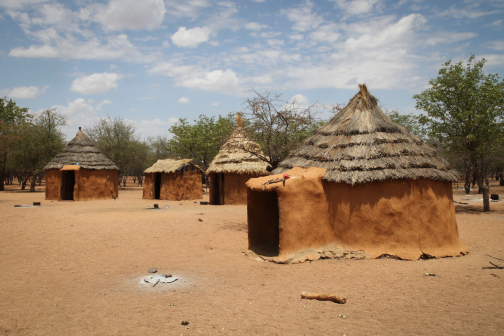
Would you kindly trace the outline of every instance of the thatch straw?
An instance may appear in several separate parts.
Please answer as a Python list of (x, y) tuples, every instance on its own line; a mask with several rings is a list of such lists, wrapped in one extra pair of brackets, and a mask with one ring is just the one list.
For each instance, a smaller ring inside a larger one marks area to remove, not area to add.
[(70, 141), (65, 148), (48, 163), (44, 168), (44, 170), (53, 169), (60, 169), (65, 165), (74, 165), (79, 164), (83, 169), (98, 170), (118, 170), (118, 167), (100, 151), (90, 139), (79, 129), (75, 138)]
[(265, 169), (270, 165), (250, 152), (254, 152), (261, 155), (263, 155), (259, 145), (249, 139), (246, 135), (245, 130), (241, 127), (237, 127), (228, 140), (221, 148), (219, 152), (214, 158), (206, 172), (207, 175), (214, 173), (231, 173), (257, 175), (269, 175), (269, 172)]
[(300, 148), (293, 151), (286, 160), (282, 161), (272, 174), (280, 174), (296, 166), (305, 168), (312, 167), (327, 168), (324, 180), (338, 183), (342, 182), (352, 185), (359, 183), (400, 179), (418, 179), (422, 178), (452, 182), (456, 180), (458, 175), (451, 167), (449, 163), (436, 155), (436, 151), (428, 146), (420, 139), (412, 135), (404, 128), (398, 125), (382, 112), (377, 103), (377, 99), (368, 92), (366, 85), (360, 85), (360, 91), (352, 98), (347, 106), (330, 121), (315, 132), (313, 136), (304, 141)]
[(148, 168), (143, 172), (148, 173), (173, 173), (179, 171), (184, 171), (184, 169), (193, 168), (189, 170), (199, 170), (200, 172), (204, 172), (200, 167), (192, 163), (191, 164), (192, 159), (182, 159), (180, 160), (166, 159), (164, 160), (159, 160), (152, 166)]

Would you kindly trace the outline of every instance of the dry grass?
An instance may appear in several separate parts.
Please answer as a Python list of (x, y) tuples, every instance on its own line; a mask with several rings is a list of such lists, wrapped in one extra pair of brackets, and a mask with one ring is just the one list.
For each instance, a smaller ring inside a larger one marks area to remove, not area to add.
[(148, 173), (171, 173), (185, 169), (184, 167), (192, 166), (194, 170), (198, 170), (202, 172), (204, 171), (198, 166), (192, 163), (191, 164), (191, 159), (174, 160), (172, 159), (167, 159), (163, 160), (159, 160), (152, 166), (148, 168), (143, 172)]

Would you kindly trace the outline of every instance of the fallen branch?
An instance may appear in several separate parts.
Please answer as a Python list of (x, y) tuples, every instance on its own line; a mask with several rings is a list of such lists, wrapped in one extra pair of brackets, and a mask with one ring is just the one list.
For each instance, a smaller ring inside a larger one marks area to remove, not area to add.
[(482, 269), (504, 269), (504, 266), (502, 266), (495, 264), (491, 262), (488, 262), (492, 265), (494, 266), (492, 267), (482, 267)]
[(326, 301), (330, 301), (342, 304), (346, 303), (346, 298), (342, 296), (337, 295), (329, 294), (311, 293), (303, 292), (301, 294), (301, 298), (304, 299), (308, 299)]
[(492, 258), (497, 260), (504, 261), (504, 259), (494, 257), (490, 255), (486, 254), (484, 255), (487, 256), (488, 256)]

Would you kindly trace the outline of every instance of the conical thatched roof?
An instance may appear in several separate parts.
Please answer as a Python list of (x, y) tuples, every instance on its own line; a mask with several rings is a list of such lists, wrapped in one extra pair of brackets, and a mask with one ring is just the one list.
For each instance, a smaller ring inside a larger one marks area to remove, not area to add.
[(118, 170), (118, 167), (99, 150), (95, 145), (79, 128), (75, 138), (70, 141), (65, 148), (48, 163), (44, 168), (44, 170), (53, 169), (60, 169), (65, 165), (75, 165), (78, 163), (82, 168), (96, 170)]
[(200, 167), (196, 165), (191, 163), (192, 159), (182, 159), (180, 160), (167, 159), (163, 160), (159, 160), (152, 166), (148, 168), (143, 172), (148, 173), (171, 173), (185, 169), (184, 167), (192, 165), (198, 170), (203, 171)]
[(423, 141), (409, 133), (406, 129), (398, 125), (382, 112), (377, 103), (377, 99), (368, 92), (366, 85), (360, 85), (360, 91), (350, 101), (348, 105), (329, 122), (317, 130), (313, 136), (304, 141), (300, 148), (293, 151), (286, 160), (282, 161), (272, 174), (282, 173), (296, 166), (305, 168), (312, 167), (327, 168), (324, 180), (338, 183), (342, 182), (352, 185), (359, 183), (399, 179), (417, 179), (421, 178), (454, 182), (457, 178), (457, 174), (446, 161), (436, 155), (436, 151), (423, 143)]
[(259, 154), (263, 154), (259, 145), (251, 140), (247, 137), (244, 129), (240, 126), (238, 126), (231, 135), (227, 142), (223, 145), (211, 163), (206, 172), (207, 175), (214, 173), (229, 173), (244, 174), (265, 175), (269, 175), (269, 173), (266, 169), (269, 165), (252, 154), (248, 151), (252, 151)]

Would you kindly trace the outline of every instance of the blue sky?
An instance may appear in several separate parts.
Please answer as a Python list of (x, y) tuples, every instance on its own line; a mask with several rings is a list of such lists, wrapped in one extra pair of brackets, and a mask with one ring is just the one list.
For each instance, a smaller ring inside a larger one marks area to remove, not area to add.
[(502, 75), (504, 68), (504, 0), (475, 1), (379, 0), (248, 0), (226, 1), (200, 0), (83, 0), (67, 1), (45, 0), (0, 0), (0, 95), (15, 99), (19, 105), (38, 112), (52, 107), (69, 117), (64, 130), (68, 140), (74, 137), (78, 126), (91, 126), (101, 117), (122, 117), (134, 122), (141, 136), (167, 135), (169, 127), (180, 118), (195, 119), (199, 114), (214, 115), (240, 111), (250, 88), (280, 93), (284, 99), (310, 104), (317, 102), (321, 105), (344, 104), (358, 91), (358, 83), (366, 83), (370, 91), (389, 109), (396, 109), (402, 114), (416, 112), (413, 94), (422, 92), (446, 60), (467, 60), (471, 53), (488, 59), (484, 70)]

